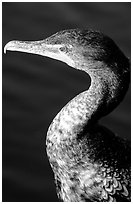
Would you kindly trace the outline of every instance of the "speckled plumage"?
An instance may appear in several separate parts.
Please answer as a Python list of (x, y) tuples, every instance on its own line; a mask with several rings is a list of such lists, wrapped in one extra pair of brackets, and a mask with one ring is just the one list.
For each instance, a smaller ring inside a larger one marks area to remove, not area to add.
[(28, 42), (11, 41), (5, 46), (5, 50), (15, 50), (39, 54), (63, 61), (71, 67), (85, 71), (91, 78), (91, 85), (88, 90), (84, 91), (69, 102), (55, 117), (48, 130), (46, 144), (47, 142), (47, 152), (51, 166), (54, 172), (56, 186), (58, 197), (63, 201), (77, 202), (98, 201), (106, 202), (125, 201), (130, 201), (130, 155), (130, 144), (126, 141), (116, 136), (109, 130), (98, 124), (98, 120), (112, 111), (122, 100), (128, 88), (130, 75), (129, 74), (129, 61), (111, 39), (99, 32), (86, 30), (74, 29), (61, 31), (42, 41)]
[[(86, 91), (80, 94), (67, 104), (57, 115), (49, 128), (47, 136), (47, 151), (52, 168), (54, 172), (58, 195), (62, 201), (105, 201), (109, 202), (114, 201), (130, 201), (130, 146), (126, 144), (119, 139), (112, 133), (97, 125), (96, 127), (95, 122), (103, 115), (108, 113), (113, 107), (119, 103), (119, 93), (120, 83), (122, 90), (123, 80), (121, 83), (121, 78), (126, 76), (120, 76), (116, 74), (117, 70), (113, 72), (113, 68), (117, 68), (117, 65), (111, 69), (107, 67), (109, 65), (98, 60), (99, 56), (95, 54), (95, 59), (93, 58), (91, 63), (95, 63), (91, 67), (96, 66), (97, 68), (96, 73), (94, 70), (90, 71), (89, 68), (86, 72), (90, 75), (92, 82), (91, 86), (88, 91)], [(76, 39), (81, 37), (80, 44), (84, 46), (90, 45), (88, 41), (81, 36), (79, 36), (74, 32)], [(111, 61), (108, 55), (106, 61)], [(123, 69), (128, 70), (129, 66)], [(68, 31), (69, 35), (73, 34)], [(88, 67), (89, 63), (84, 66)], [(100, 33), (100, 37), (104, 38)], [(99, 41), (103, 45), (104, 42)], [(115, 63), (112, 59), (112, 64)], [(112, 102), (112, 107), (109, 106)], [(94, 62), (98, 59), (97, 63)], [(56, 35), (61, 36), (58, 33)], [(89, 36), (91, 42), (91, 36)], [(96, 40), (99, 40), (98, 36)], [(113, 56), (113, 53), (109, 54)], [(93, 43), (96, 44), (95, 40)]]
[[(99, 125), (93, 125), (90, 129), (86, 128), (84, 130), (77, 138), (65, 139), (59, 143), (55, 145), (55, 141), (51, 144), (49, 143), (48, 149), (47, 149), (51, 165), (55, 174), (55, 180), (57, 188), (58, 195), (62, 201), (81, 201), (130, 201), (130, 145), (122, 141), (107, 129)], [(53, 145), (51, 150), (50, 145)]]

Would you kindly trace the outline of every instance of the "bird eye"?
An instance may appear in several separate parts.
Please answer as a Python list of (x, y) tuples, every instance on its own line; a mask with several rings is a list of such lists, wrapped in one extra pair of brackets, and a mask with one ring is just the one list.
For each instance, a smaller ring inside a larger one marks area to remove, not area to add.
[(61, 51), (67, 53), (68, 52), (68, 48), (65, 46), (63, 46), (58, 49)]

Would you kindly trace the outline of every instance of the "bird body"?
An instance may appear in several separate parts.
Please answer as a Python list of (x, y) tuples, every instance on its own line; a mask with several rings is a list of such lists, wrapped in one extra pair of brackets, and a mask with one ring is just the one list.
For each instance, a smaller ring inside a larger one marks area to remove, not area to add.
[(50, 162), (54, 172), (58, 195), (61, 200), (73, 202), (86, 201), (124, 201), (122, 200), (128, 201), (130, 197), (130, 147), (126, 142), (122, 141), (107, 129), (97, 124), (96, 126), (91, 126), (91, 130), (86, 129), (76, 138), (67, 139), (59, 141), (54, 140), (54, 143), (53, 143), (47, 139), (47, 150)]
[(61, 31), (42, 41), (29, 42), (11, 41), (5, 46), (5, 50), (14, 50), (38, 54), (60, 60), (72, 67), (86, 72), (91, 77), (91, 85), (88, 90), (81, 93), (65, 105), (55, 118), (48, 129), (46, 142), (47, 146), (47, 152), (50, 163), (54, 173), (58, 197), (63, 201), (77, 202), (98, 201), (106, 202), (123, 201), (130, 201), (130, 144), (126, 141), (116, 136), (108, 129), (98, 124), (99, 119), (112, 111), (121, 101), (124, 97), (128, 88), (129, 82), (129, 61), (124, 55), (113, 41), (108, 37), (99, 32), (86, 30), (74, 29)]

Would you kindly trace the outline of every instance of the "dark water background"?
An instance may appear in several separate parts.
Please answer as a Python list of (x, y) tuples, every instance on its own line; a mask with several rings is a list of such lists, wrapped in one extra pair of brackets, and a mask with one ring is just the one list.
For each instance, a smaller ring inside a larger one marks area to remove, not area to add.
[[(89, 81), (87, 75), (70, 68), (61, 62), (35, 55), (15, 52), (9, 52), (3, 56), (3, 201), (58, 201), (56, 195), (52, 172), (46, 155), (45, 144), (46, 135), (48, 127), (54, 117), (65, 104), (76, 95), (89, 87)], [(65, 29), (78, 27), (83, 28), (90, 28), (100, 30), (115, 40), (115, 41), (128, 57), (130, 57), (130, 3), (3, 3), (3, 46), (9, 41), (14, 39), (23, 40), (36, 40), (43, 39), (58, 31)], [(130, 139), (130, 88), (122, 104), (108, 116), (101, 120), (101, 123), (108, 127), (113, 131), (117, 133), (124, 138)]]

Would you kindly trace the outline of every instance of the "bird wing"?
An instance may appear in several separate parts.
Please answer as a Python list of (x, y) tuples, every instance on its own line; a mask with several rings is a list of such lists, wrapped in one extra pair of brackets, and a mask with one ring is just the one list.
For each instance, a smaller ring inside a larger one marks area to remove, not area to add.
[(123, 201), (127, 202), (125, 201), (130, 201), (130, 189), (129, 191), (130, 187), (130, 178), (128, 177), (129, 173), (127, 175), (126, 172), (125, 172), (120, 171), (122, 172), (119, 174), (116, 173), (116, 171), (112, 177), (107, 176), (103, 181), (103, 188), (101, 196), (104, 201), (110, 202), (115, 201), (119, 202)]
[[(126, 141), (118, 137), (117, 137), (104, 127), (98, 125), (94, 130), (92, 134), (88, 133), (83, 137), (87, 139), (82, 140), (83, 144), (83, 151), (87, 149), (88, 153), (88, 163), (86, 158), (85, 161), (85, 166), (83, 170), (83, 173), (81, 172), (79, 177), (83, 194), (82, 195), (83, 200), (88, 201), (94, 201), (113, 202), (130, 201), (130, 184), (131, 180), (130, 163), (130, 158), (131, 154), (130, 149), (130, 144)], [(88, 144), (88, 148), (84, 145)], [(83, 158), (82, 161), (83, 163)]]
[(82, 201), (91, 201), (114, 202), (123, 202), (130, 201), (130, 179), (129, 177), (130, 173), (128, 172), (129, 173), (124, 172), (124, 170), (119, 173), (114, 172), (113, 176), (110, 176), (109, 174), (109, 170), (107, 173), (107, 169), (101, 174), (103, 175), (101, 178), (101, 175), (97, 173), (93, 174), (92, 175), (90, 171), (87, 173), (89, 173), (88, 178), (85, 174), (85, 172), (84, 171), (84, 175), (80, 180), (82, 179), (80, 189), (81, 187), (82, 191), (81, 195)]

